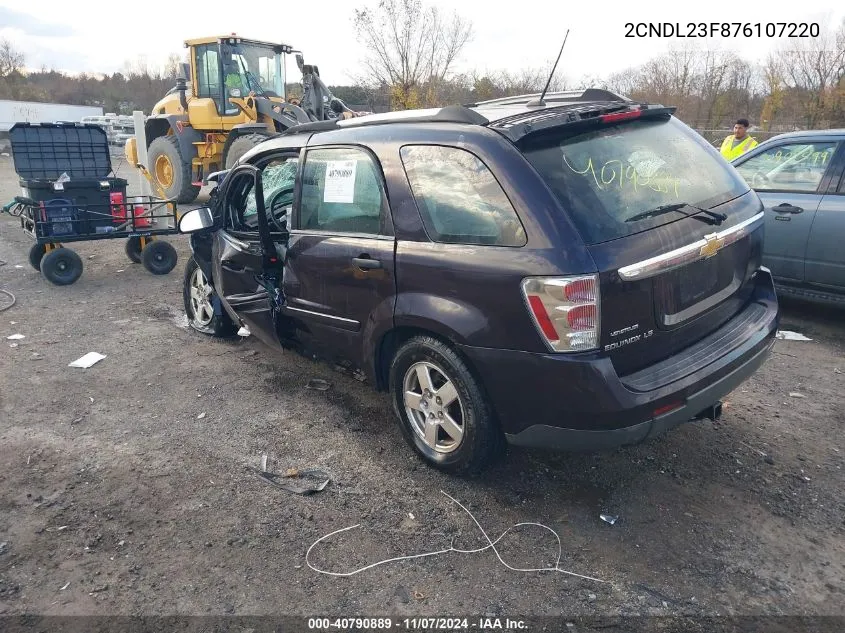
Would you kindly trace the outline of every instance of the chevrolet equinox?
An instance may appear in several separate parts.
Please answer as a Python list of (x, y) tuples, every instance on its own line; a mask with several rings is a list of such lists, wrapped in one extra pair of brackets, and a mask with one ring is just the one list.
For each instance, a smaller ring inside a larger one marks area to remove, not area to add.
[(760, 199), (711, 145), (673, 115), (675, 108), (636, 102), (603, 90), (506, 98), (469, 105), (388, 113), (300, 125), (259, 144), (228, 171), (219, 173), (210, 206), (190, 211), (180, 219), (180, 231), (191, 234), (192, 256), (184, 276), (184, 304), (192, 327), (214, 336), (229, 336), (243, 325), (271, 347), (294, 349), (356, 370), (376, 389), (389, 391), (404, 438), (429, 463), (451, 472), (479, 470), (493, 461), (507, 443), (564, 450), (592, 450), (636, 443), (690, 420), (720, 415), (720, 401), (762, 365), (775, 339), (779, 315), (771, 274), (761, 263), (764, 213)]

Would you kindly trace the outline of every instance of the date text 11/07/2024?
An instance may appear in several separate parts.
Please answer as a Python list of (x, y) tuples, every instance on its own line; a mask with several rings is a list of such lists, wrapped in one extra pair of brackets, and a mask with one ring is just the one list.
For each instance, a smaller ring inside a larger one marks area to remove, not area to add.
[(460, 618), (428, 617), (394, 619), (390, 618), (308, 618), (308, 629), (315, 631), (352, 630), (383, 631), (396, 629), (411, 631), (450, 631), (454, 632), (508, 630), (517, 631), (529, 631), (528, 625), (524, 620), (518, 619), (485, 616), (473, 618), (465, 617)]
[(818, 23), (770, 22), (763, 23), (719, 22), (702, 22), (676, 23), (666, 22), (652, 23), (624, 23), (625, 38), (688, 38), (743, 37), (747, 38), (756, 37), (779, 38), (817, 38), (820, 34), (820, 27)]

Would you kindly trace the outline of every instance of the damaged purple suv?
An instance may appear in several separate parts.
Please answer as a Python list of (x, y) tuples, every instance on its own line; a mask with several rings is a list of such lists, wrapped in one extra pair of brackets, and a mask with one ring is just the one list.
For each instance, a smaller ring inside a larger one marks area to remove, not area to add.
[(778, 329), (778, 307), (770, 272), (760, 265), (764, 215), (759, 198), (707, 142), (672, 115), (673, 108), (634, 102), (603, 90), (590, 91), (550, 94), (538, 105), (533, 95), (437, 109), (381, 114), (298, 126), (257, 146), (221, 178), (209, 207), (189, 211), (180, 221), (180, 231), (191, 234), (192, 257), (185, 270), (184, 305), (193, 328), (215, 336), (229, 336), (242, 324), (271, 347), (291, 348), (337, 362), (362, 373), (375, 388), (390, 392), (402, 432), (412, 447), (431, 464), (449, 471), (479, 470), (500, 454), (506, 443), (569, 450), (591, 450), (640, 442), (688, 420), (720, 415), (720, 400), (763, 364)]

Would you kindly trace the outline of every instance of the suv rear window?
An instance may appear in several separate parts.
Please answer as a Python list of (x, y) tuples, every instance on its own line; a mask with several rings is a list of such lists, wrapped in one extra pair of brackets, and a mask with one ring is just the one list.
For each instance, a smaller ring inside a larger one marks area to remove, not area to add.
[[(681, 213), (670, 212), (640, 220), (629, 219), (662, 206), (684, 203), (706, 209), (730, 200), (748, 191), (748, 186), (706, 141), (677, 119), (672, 117), (667, 120), (641, 120), (606, 126), (576, 135), (566, 135), (566, 129), (522, 143), (520, 148), (569, 213), (587, 244), (595, 244), (619, 238), (683, 218)], [(691, 209), (680, 209), (686, 214)]]

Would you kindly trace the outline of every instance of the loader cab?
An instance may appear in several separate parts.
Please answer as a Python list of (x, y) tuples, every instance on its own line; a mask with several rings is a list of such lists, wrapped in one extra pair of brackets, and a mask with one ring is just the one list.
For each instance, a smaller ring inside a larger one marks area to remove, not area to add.
[(192, 98), (188, 104), (189, 118), (197, 129), (226, 129), (241, 122), (245, 115), (232, 99), (247, 98), (251, 93), (258, 97), (266, 97), (278, 101), (285, 100), (286, 56), (291, 50), (290, 46), (244, 39), (233, 35), (187, 41), (185, 46), (191, 49), (190, 59), (192, 80), (191, 85)]

